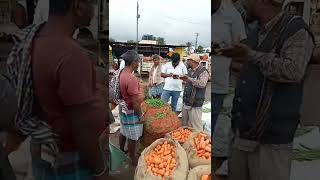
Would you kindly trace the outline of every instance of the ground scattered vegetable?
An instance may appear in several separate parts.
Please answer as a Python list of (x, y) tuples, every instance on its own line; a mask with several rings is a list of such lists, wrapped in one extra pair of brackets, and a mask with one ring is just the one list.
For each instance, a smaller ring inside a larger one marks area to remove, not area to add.
[(166, 141), (162, 144), (158, 145), (149, 154), (145, 157), (145, 161), (147, 165), (147, 170), (152, 172), (153, 176), (158, 176), (163, 178), (172, 176), (173, 172), (177, 166), (176, 151), (175, 146), (172, 145)]
[(196, 156), (202, 159), (209, 160), (207, 159), (211, 159), (211, 139), (208, 139), (206, 134), (200, 133), (194, 138), (194, 141), (196, 149)]
[(192, 132), (190, 129), (186, 128), (181, 128), (179, 129), (174, 131), (170, 133), (170, 134), (173, 139), (178, 141), (182, 143), (186, 142), (187, 139), (191, 136)]
[(209, 108), (204, 108), (203, 111), (203, 113), (210, 113), (211, 111), (211, 109)]
[(315, 129), (312, 127), (301, 127), (299, 128), (298, 128), (295, 134), (295, 137), (299, 137), (309, 133)]
[(293, 160), (300, 161), (307, 161), (320, 160), (320, 150), (318, 149), (313, 149), (305, 146), (301, 144), (299, 145), (303, 148), (299, 149), (294, 149), (293, 154), (292, 152), (291, 157)]

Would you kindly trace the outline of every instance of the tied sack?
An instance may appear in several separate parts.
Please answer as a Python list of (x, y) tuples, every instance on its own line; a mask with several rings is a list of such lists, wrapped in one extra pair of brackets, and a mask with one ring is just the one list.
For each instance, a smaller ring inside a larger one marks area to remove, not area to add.
[(203, 175), (210, 175), (211, 173), (211, 177), (214, 179), (212, 176), (211, 171), (211, 165), (201, 165), (203, 166), (198, 166), (190, 170), (188, 176), (187, 180), (200, 180)]
[[(182, 180), (186, 180), (187, 178), (189, 168), (188, 163), (187, 155), (185, 151), (181, 146), (180, 144), (175, 141), (171, 139), (170, 139), (163, 138), (159, 139), (154, 142), (142, 152), (140, 157), (139, 158), (138, 164), (136, 168), (134, 180)], [(162, 178), (160, 177), (154, 176), (150, 170), (147, 170), (147, 165), (145, 159), (145, 158), (149, 153), (155, 149), (157, 145), (160, 145), (164, 143), (166, 141), (172, 145), (174, 145), (176, 150), (176, 159), (177, 165), (171, 176)]]
[[(184, 148), (187, 154), (189, 163), (189, 167), (192, 168), (197, 167), (195, 166), (206, 165), (211, 165), (211, 151), (210, 154), (210, 158), (208, 159), (204, 159), (200, 158), (197, 154), (197, 148), (195, 142), (195, 138), (200, 134), (207, 136), (204, 138), (210, 140), (210, 145), (211, 143), (211, 136), (210, 136), (203, 132), (196, 132), (195, 134), (194, 132), (187, 142), (183, 144), (183, 148)], [(210, 152), (212, 148), (213, 147), (210, 147)]]
[[(183, 126), (179, 128), (170, 132), (165, 135), (165, 138), (170, 138), (178, 142), (182, 145), (189, 139), (191, 138), (192, 134), (196, 132), (196, 130), (194, 128), (186, 126)], [(177, 139), (177, 137), (181, 136), (181, 131), (184, 130), (186, 130), (184, 129), (190, 130), (191, 133), (189, 137), (184, 141), (181, 139)]]

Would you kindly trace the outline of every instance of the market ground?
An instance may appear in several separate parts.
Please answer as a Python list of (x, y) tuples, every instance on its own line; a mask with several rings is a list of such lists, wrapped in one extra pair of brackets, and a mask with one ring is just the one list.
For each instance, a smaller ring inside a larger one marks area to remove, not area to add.
[[(110, 142), (116, 146), (119, 147), (119, 131), (113, 134), (110, 134)], [(211, 82), (208, 82), (206, 89), (205, 101), (208, 102), (212, 101), (211, 100)], [(134, 169), (135, 168), (126, 170), (126, 172), (122, 175), (130, 177), (130, 174), (132, 178), (134, 174)], [(137, 147), (138, 151), (137, 155), (139, 156), (140, 154), (142, 149), (138, 148)], [(142, 79), (144, 83), (147, 82), (147, 78), (144, 78)]]

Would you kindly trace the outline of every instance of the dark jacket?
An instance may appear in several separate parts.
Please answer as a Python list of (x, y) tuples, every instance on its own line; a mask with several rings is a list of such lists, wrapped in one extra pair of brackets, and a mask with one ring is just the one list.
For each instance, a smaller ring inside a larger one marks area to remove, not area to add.
[[(263, 144), (286, 144), (292, 142), (300, 119), (300, 108), (302, 103), (303, 87), (303, 81), (299, 83), (282, 83), (274, 82), (263, 76), (256, 65), (249, 61), (241, 70), (240, 77), (236, 89), (232, 113), (232, 126), (233, 130), (239, 132), (240, 137), (249, 140), (257, 141)], [(302, 18), (293, 18), (293, 16), (284, 15), (284, 16), (274, 27), (268, 34), (264, 41), (258, 47), (258, 34), (259, 30), (251, 30), (248, 39), (246, 43), (255, 50), (268, 53), (275, 48), (277, 53), (279, 53), (285, 41), (301, 29), (309, 30)]]
[[(183, 98), (184, 103), (188, 106), (197, 107), (202, 107), (204, 103), (205, 97), (206, 88), (200, 88), (193, 86), (191, 82), (188, 82), (185, 87)], [(188, 70), (188, 75), (189, 77), (198, 79), (201, 74), (205, 71), (207, 71), (208, 70), (204, 67), (200, 65), (192, 75), (192, 70)]]

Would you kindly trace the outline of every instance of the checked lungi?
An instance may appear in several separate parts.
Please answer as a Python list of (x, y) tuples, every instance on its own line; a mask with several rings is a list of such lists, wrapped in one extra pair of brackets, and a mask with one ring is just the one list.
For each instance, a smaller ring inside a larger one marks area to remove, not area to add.
[[(71, 152), (59, 153), (58, 157), (56, 158), (56, 162), (54, 166), (46, 161), (42, 160), (41, 156), (40, 145), (33, 142), (31, 144), (31, 151), (32, 161), (33, 175), (35, 180), (94, 180), (92, 175), (93, 173), (88, 167), (87, 162), (81, 160), (79, 152)], [(107, 153), (107, 160), (106, 164), (108, 168), (109, 165), (108, 160), (110, 163), (110, 157)]]
[(133, 110), (130, 110), (125, 113), (121, 111), (121, 107), (120, 110), (119, 114), (120, 118), (120, 133), (127, 138), (131, 140), (139, 140), (143, 133), (143, 124), (140, 124), (138, 115), (135, 114)]

